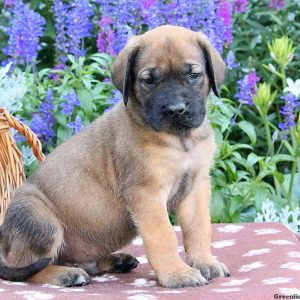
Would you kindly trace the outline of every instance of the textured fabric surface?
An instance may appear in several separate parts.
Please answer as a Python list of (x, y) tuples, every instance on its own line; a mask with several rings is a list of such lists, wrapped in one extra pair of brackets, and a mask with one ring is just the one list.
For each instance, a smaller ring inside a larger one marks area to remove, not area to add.
[[(50, 299), (127, 299), (131, 300), (158, 299), (211, 299), (215, 300), (236, 299), (274, 299), (274, 294), (287, 295), (300, 294), (300, 243), (296, 236), (282, 224), (276, 223), (246, 223), (241, 224), (217, 224), (213, 226), (213, 241), (212, 245), (213, 253), (219, 260), (227, 264), (232, 274), (230, 278), (218, 278), (211, 280), (209, 285), (203, 287), (176, 289), (168, 289), (158, 286), (155, 276), (148, 263), (141, 238), (136, 238), (132, 244), (121, 250), (137, 257), (140, 262), (138, 267), (128, 274), (108, 274), (95, 277), (88, 286), (77, 288), (63, 288), (52, 286), (23, 283), (17, 283), (0, 280), (0, 299), (41, 299), (45, 300)], [(179, 243), (178, 250), (183, 259), (185, 259), (184, 249), (182, 245), (182, 239), (179, 227), (174, 227)]]

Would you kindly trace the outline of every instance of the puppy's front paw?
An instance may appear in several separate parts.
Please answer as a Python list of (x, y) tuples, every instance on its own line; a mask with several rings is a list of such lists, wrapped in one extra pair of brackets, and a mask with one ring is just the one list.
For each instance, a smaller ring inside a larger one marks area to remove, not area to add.
[(138, 266), (139, 262), (137, 259), (132, 256), (128, 254), (122, 253), (118, 253), (113, 255), (115, 258), (115, 259), (114, 263), (110, 272), (123, 273), (127, 273), (134, 269)]
[(208, 280), (210, 280), (217, 277), (228, 277), (230, 276), (230, 272), (226, 265), (215, 261), (211, 263), (207, 263), (196, 260), (194, 260), (190, 262), (189, 263), (190, 266), (199, 270), (204, 278)]
[(199, 270), (186, 266), (186, 267), (175, 270), (169, 271), (166, 273), (162, 273), (158, 274), (158, 282), (163, 286), (169, 288), (193, 287), (194, 287), (208, 284), (207, 280), (202, 276)]

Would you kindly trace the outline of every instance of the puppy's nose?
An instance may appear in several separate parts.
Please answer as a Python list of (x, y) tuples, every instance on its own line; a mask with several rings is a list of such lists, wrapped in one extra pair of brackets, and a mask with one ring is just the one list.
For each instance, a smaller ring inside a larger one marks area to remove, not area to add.
[(166, 112), (170, 113), (171, 114), (184, 114), (186, 110), (186, 105), (183, 103), (176, 103), (178, 104), (173, 104), (166, 107)]

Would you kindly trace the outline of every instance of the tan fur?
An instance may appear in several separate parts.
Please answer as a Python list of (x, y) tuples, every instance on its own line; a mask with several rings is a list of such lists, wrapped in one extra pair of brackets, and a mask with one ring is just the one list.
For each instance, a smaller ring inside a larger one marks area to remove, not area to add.
[[(120, 103), (89, 126), (60, 146), (51, 153), (32, 178), (17, 192), (11, 205), (13, 210), (14, 203), (30, 206), (34, 217), (44, 222), (52, 222), (57, 227), (53, 240), (47, 253), (59, 262), (86, 263), (102, 260), (102, 269), (108, 269), (106, 257), (130, 242), (138, 232), (142, 235), (150, 263), (157, 275), (159, 283), (167, 287), (191, 286), (205, 284), (206, 280), (198, 270), (208, 273), (218, 268), (218, 276), (224, 276), (228, 269), (213, 259), (210, 248), (211, 230), (209, 210), (210, 192), (210, 182), (209, 175), (215, 149), (214, 134), (207, 117), (199, 128), (193, 129), (187, 137), (178, 137), (166, 132), (156, 132), (144, 124), (141, 111), (129, 100), (127, 107)], [(198, 42), (209, 49), (213, 61), (217, 83), (220, 84), (224, 76), (224, 64), (220, 56), (212, 46), (204, 35), (174, 26), (163, 26), (140, 36), (132, 38), (117, 58), (113, 68), (113, 79), (117, 87), (122, 91), (127, 58), (136, 47), (143, 48), (136, 67), (138, 74), (153, 66), (160, 66), (161, 70), (179, 70), (184, 62), (195, 63), (205, 71), (205, 63), (203, 57), (199, 57)], [(14, 231), (10, 238), (4, 239), (3, 248), (10, 246), (3, 254), (8, 266), (25, 266), (36, 261), (39, 255), (30, 249), (30, 242), (21, 247), (18, 241), (24, 239)], [(167, 208), (168, 205), (177, 211), (183, 232), (188, 264), (184, 263), (178, 255), (176, 238), (169, 220)], [(62, 273), (68, 273), (68, 267), (58, 267), (50, 266), (31, 278), (32, 282), (52, 283), (57, 284), (57, 276)], [(189, 174), (190, 185), (185, 194), (173, 203), (167, 203), (178, 188), (181, 178), (185, 173)], [(134, 96), (142, 102), (138, 85), (134, 86)], [(210, 90), (207, 77), (203, 83), (207, 96)], [(9, 229), (9, 221), (7, 216), (4, 227)], [(166, 38), (170, 40), (170, 47), (165, 47)], [(11, 248), (14, 243), (19, 246)]]
[[(83, 279), (84, 278), (88, 280), (89, 280), (89, 276), (88, 275), (84, 270), (77, 268), (71, 267), (59, 266), (49, 265), (44, 269), (37, 274), (31, 277), (28, 281), (29, 282), (33, 283), (48, 284), (62, 286), (69, 286), (68, 283), (75, 279), (83, 281)], [(65, 282), (62, 281), (62, 278), (64, 278)]]

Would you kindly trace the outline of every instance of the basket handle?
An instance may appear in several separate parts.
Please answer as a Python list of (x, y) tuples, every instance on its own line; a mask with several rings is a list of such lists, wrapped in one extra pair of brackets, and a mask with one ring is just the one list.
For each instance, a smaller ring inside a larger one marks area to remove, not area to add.
[[(21, 133), (27, 140), (32, 149), (35, 156), (41, 163), (45, 160), (45, 156), (42, 151), (42, 146), (36, 134), (26, 125), (13, 116), (6, 110), (4, 108), (0, 108), (0, 120), (4, 121), (8, 123), (7, 129), (10, 128), (11, 127), (15, 129)], [(2, 127), (2, 129), (6, 129), (5, 127)]]

